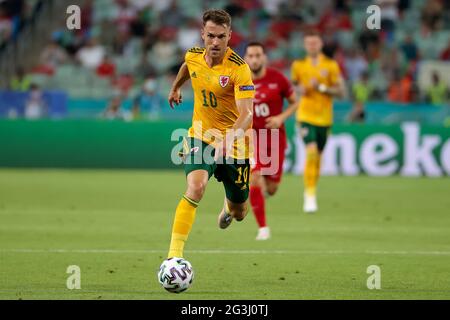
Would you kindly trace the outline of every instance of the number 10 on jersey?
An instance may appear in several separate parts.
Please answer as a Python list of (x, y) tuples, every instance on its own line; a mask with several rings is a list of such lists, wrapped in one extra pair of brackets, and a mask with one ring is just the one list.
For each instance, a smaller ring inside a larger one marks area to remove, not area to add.
[(206, 90), (202, 90), (203, 100), (203, 106), (206, 107), (211, 107), (216, 108), (217, 106), (217, 99), (214, 93), (213, 92), (209, 92), (209, 95)]
[(255, 113), (257, 117), (265, 117), (269, 116), (270, 112), (269, 106), (265, 103), (261, 103), (263, 104), (255, 104), (254, 107)]

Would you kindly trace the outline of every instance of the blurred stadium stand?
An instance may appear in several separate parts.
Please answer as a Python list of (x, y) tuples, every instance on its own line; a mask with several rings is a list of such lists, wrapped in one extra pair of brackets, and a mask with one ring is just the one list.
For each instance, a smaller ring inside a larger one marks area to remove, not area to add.
[[(251, 0), (245, 1), (173, 0), (28, 0), (0, 0), (0, 82), (2, 90), (0, 97), (0, 117), (19, 117), (24, 114), (24, 93), (16, 93), (13, 99), (10, 91), (28, 91), (33, 83), (46, 93), (43, 98), (53, 100), (48, 109), (48, 117), (89, 118), (98, 117), (113, 99), (119, 99), (122, 109), (129, 112), (128, 119), (189, 118), (192, 105), (192, 92), (185, 89), (185, 104), (175, 112), (167, 108), (165, 98), (187, 48), (200, 45), (201, 12), (208, 8), (225, 8), (233, 17), (233, 37), (230, 46), (242, 55), (247, 41), (259, 40), (267, 46), (272, 66), (282, 69), (288, 76), (292, 60), (305, 56), (301, 37), (306, 28), (315, 27), (321, 30), (325, 43), (325, 52), (339, 62), (353, 99), (353, 86), (360, 82), (363, 74), (368, 73), (368, 82), (357, 88), (370, 92), (366, 105), (366, 122), (392, 124), (407, 120), (440, 125), (449, 123), (450, 45), (450, 2), (442, 0), (379, 0), (375, 1), (315, 0)], [(74, 3), (82, 8), (82, 30), (69, 31), (66, 26), (66, 8)], [(366, 29), (367, 7), (372, 4), (380, 5), (382, 12), (382, 30), (370, 30)], [(337, 122), (347, 122), (354, 99), (336, 102), (335, 117)], [(132, 116), (138, 105), (142, 116)], [(17, 111), (11, 111), (14, 100)], [(53, 107), (52, 103), (63, 104)]]

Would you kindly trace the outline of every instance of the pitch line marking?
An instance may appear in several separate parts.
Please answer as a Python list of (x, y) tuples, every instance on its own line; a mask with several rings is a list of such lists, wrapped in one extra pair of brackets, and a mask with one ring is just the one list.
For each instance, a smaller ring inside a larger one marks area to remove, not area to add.
[[(197, 254), (279, 254), (302, 254), (333, 255), (337, 255), (341, 254), (346, 255), (366, 254), (373, 255), (421, 255), (444, 256), (450, 255), (450, 251), (385, 251), (379, 250), (355, 251), (333, 250), (310, 250), (312, 251), (304, 250), (273, 250), (186, 250), (186, 253)], [(110, 249), (0, 249), (0, 253), (68, 253), (93, 254), (97, 253), (114, 254), (134, 254), (167, 253), (167, 250), (132, 250)]]

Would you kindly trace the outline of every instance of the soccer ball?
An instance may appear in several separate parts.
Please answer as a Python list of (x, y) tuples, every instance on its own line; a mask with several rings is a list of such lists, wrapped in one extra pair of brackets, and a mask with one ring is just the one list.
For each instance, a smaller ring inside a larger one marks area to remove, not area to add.
[(158, 274), (158, 280), (161, 285), (168, 291), (174, 293), (180, 293), (187, 290), (191, 285), (193, 281), (194, 277), (194, 272), (191, 264), (186, 259), (173, 257), (165, 260), (161, 265)]

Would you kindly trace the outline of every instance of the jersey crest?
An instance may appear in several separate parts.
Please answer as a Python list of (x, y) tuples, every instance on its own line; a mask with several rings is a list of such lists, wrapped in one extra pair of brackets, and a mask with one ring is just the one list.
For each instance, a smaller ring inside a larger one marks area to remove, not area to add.
[(219, 79), (219, 83), (222, 88), (224, 88), (228, 85), (230, 78), (230, 76), (220, 76)]

